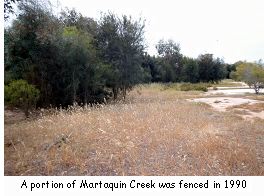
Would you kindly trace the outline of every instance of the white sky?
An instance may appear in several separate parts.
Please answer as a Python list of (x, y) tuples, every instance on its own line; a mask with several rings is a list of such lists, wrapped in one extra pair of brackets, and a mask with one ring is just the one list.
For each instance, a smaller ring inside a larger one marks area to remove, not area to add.
[[(225, 62), (232, 63), (241, 60), (253, 61), (261, 58), (264, 59), (264, 0), (151, 0), (91, 0), (59, 0), (62, 7), (74, 8), (85, 16), (96, 18), (100, 18), (100, 12), (107, 12), (108, 10), (120, 15), (123, 14), (130, 15), (136, 19), (140, 17), (146, 19), (145, 37), (148, 47), (149, 54), (156, 54), (155, 45), (160, 39), (172, 39), (180, 44), (182, 53), (191, 57), (196, 57), (202, 53), (212, 53), (217, 57), (224, 58)], [(56, 6), (57, 0), (51, 0)]]

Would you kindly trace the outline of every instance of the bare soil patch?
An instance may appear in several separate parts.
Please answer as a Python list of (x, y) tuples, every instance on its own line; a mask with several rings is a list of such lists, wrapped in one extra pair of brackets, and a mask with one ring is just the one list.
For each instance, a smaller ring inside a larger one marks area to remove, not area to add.
[(227, 109), (228, 108), (233, 107), (237, 107), (241, 108), (240, 106), (248, 105), (249, 107), (256, 108), (256, 107), (251, 105), (256, 104), (258, 104), (256, 103), (263, 105), (264, 103), (263, 101), (256, 100), (244, 98), (230, 97), (209, 97), (205, 98), (199, 98), (191, 99), (192, 101), (197, 102), (202, 102), (208, 104), (214, 108), (219, 111), (226, 111)]

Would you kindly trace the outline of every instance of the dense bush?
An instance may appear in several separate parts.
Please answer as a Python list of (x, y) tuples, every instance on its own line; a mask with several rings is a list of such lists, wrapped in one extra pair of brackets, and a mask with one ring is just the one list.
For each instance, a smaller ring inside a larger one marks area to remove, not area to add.
[(23, 80), (14, 80), (16, 81), (12, 81), (9, 85), (5, 85), (4, 92), (5, 90), (4, 98), (6, 103), (9, 105), (14, 107), (14, 106), (22, 108), (26, 116), (28, 117), (30, 109), (36, 106), (36, 103), (39, 97), (40, 92), (39, 91), (39, 90), (32, 85), (28, 84), (27, 81)]

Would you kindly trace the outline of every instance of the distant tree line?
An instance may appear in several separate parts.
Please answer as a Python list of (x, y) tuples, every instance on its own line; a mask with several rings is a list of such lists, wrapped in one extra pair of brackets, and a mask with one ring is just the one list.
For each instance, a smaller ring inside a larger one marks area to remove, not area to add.
[(4, 35), (5, 85), (9, 85), (12, 81), (21, 80), (16, 85), (21, 84), (22, 79), (39, 90), (37, 103), (38, 107), (57, 106), (66, 106), (74, 103), (83, 104), (101, 102), (110, 98), (115, 99), (120, 97), (125, 98), (127, 92), (138, 83), (161, 82), (217, 82), (224, 78), (229, 78), (230, 73), (235, 70), (235, 65), (226, 65), (222, 59), (214, 58), (212, 54), (202, 54), (196, 59), (187, 57), (180, 53), (180, 45), (171, 40), (166, 41), (160, 40), (156, 45), (158, 56), (151, 56), (146, 53), (146, 47), (144, 39), (144, 20), (140, 19), (136, 20), (127, 16), (120, 17), (110, 12), (101, 15), (100, 19), (96, 20), (92, 18), (85, 17), (74, 10), (64, 10), (58, 15), (53, 13), (50, 4), (35, 0), (18, 1), (19, 14), (10, 27), (5, 28)]
[(203, 54), (199, 55), (197, 59), (191, 58), (183, 55), (180, 51), (180, 46), (172, 40), (165, 41), (161, 39), (156, 46), (158, 52), (158, 56), (151, 56), (147, 54), (145, 55), (143, 63), (143, 67), (148, 68), (151, 74), (151, 82), (189, 82), (193, 83), (202, 82), (217, 82), (223, 79), (228, 77), (229, 73), (234, 70), (232, 69), (228, 70), (228, 65), (226, 65), (222, 59), (213, 57), (213, 54)]

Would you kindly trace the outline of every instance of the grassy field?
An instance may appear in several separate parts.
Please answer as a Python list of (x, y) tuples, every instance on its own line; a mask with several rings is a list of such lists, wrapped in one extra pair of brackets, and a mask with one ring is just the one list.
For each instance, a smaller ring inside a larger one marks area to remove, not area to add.
[(202, 92), (192, 91), (176, 91), (172, 88), (166, 88), (158, 84), (140, 86), (131, 91), (126, 102), (115, 103), (84, 108), (74, 107), (67, 110), (57, 110), (50, 113), (46, 113), (38, 118), (33, 120), (5, 123), (5, 145), (4, 149), (5, 175), (264, 175), (264, 120), (247, 121), (232, 112), (217, 112), (205, 104), (189, 102), (185, 99), (200, 97)]

